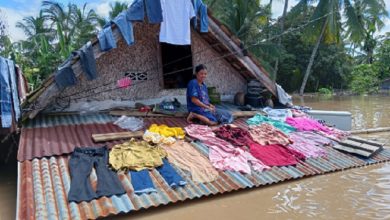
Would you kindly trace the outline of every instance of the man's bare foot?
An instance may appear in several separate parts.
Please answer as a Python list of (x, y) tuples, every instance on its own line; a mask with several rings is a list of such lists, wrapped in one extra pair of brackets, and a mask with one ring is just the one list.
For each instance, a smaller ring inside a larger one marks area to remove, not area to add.
[(187, 122), (188, 124), (192, 124), (193, 122), (192, 121), (195, 116), (191, 111), (187, 117)]

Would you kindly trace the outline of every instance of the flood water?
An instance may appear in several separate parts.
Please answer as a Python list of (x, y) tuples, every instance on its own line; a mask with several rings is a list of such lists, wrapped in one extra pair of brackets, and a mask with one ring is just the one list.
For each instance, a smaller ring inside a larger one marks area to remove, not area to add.
[[(163, 207), (136, 212), (129, 215), (111, 217), (107, 219), (138, 219), (142, 220), (151, 219), (166, 220), (177, 219), (223, 219), (227, 220), (268, 219), (390, 219), (390, 162), (376, 165), (352, 169), (339, 172), (292, 181), (259, 188), (210, 197)], [(310, 106), (315, 109), (326, 110), (334, 110), (351, 111), (353, 118), (353, 129), (360, 129), (380, 127), (390, 127), (390, 97), (380, 97), (368, 96), (366, 97), (337, 97), (329, 98), (307, 97), (303, 100), (295, 99), (293, 104)], [(12, 163), (6, 167), (0, 167), (0, 219), (15, 219), (16, 185), (16, 164)], [(390, 143), (390, 133), (378, 133), (370, 135), (363, 137)]]

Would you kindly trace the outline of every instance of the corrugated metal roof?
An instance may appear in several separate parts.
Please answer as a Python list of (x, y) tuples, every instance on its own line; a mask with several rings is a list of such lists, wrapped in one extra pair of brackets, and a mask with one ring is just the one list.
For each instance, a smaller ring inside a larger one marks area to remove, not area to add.
[[(85, 115), (69, 116), (68, 115), (55, 117), (49, 116), (37, 118), (26, 128), (22, 128), (18, 154), (18, 161), (30, 160), (34, 158), (39, 158), (47, 156), (51, 156), (60, 155), (73, 152), (74, 148), (77, 146), (102, 146), (106, 145), (110, 147), (120, 142), (94, 143), (91, 137), (92, 134), (118, 132), (126, 131), (111, 123), (110, 123), (114, 118), (108, 115)], [(148, 127), (151, 123), (161, 124), (165, 124), (169, 126), (178, 126), (183, 127), (188, 125), (184, 118), (144, 118), (145, 127)], [(234, 123), (242, 127), (246, 126), (245, 119), (238, 119)]]
[[(175, 167), (188, 183), (185, 187), (173, 190), (168, 186), (157, 171), (151, 171), (151, 176), (157, 189), (157, 193), (140, 195), (134, 195), (129, 176), (122, 173), (118, 175), (128, 194), (120, 196), (105, 197), (89, 202), (83, 202), (79, 204), (67, 202), (67, 193), (70, 187), (70, 176), (68, 168), (68, 162), (69, 156), (61, 156), (38, 159), (18, 163), (18, 190), (17, 219), (92, 219), (120, 213), (126, 213), (181, 201), (247, 188), (251, 188), (306, 176), (321, 174), (333, 171), (366, 165), (390, 160), (390, 149), (386, 149), (369, 160), (365, 160), (327, 148), (329, 152), (327, 158), (308, 159), (295, 166), (279, 167), (274, 167), (270, 170), (262, 172), (254, 172), (250, 175), (233, 172), (220, 172), (220, 177), (215, 182), (202, 184), (192, 182), (188, 174)], [(193, 142), (194, 147), (207, 156), (208, 149), (202, 143)], [(97, 177), (93, 171), (90, 178), (96, 187)]]
[[(63, 125), (68, 125), (91, 124), (103, 124), (113, 122), (119, 118), (118, 116), (113, 116), (108, 113), (88, 113), (72, 114), (64, 114), (62, 115), (58, 114), (54, 115), (44, 114), (39, 115), (33, 119), (26, 122), (23, 127), (25, 128), (48, 127), (58, 126)], [(232, 104), (224, 102), (216, 106), (219, 108), (231, 111), (239, 111), (238, 107)], [(187, 112), (185, 105), (180, 108), (180, 112)], [(170, 120), (173, 118), (169, 118), (169, 122)]]
[[(263, 172), (254, 172), (250, 175), (233, 172), (220, 172), (220, 176), (216, 182), (201, 184), (192, 182), (188, 173), (176, 168), (189, 184), (185, 187), (174, 190), (170, 189), (158, 172), (153, 170), (151, 175), (158, 192), (153, 194), (134, 195), (129, 176), (122, 173), (118, 175), (127, 192), (125, 195), (101, 198), (90, 202), (83, 202), (79, 204), (66, 202), (71, 180), (68, 167), (69, 156), (64, 154), (72, 152), (75, 146), (100, 146), (105, 144), (112, 146), (120, 142), (94, 144), (91, 138), (91, 133), (103, 133), (123, 131), (111, 123), (116, 118), (105, 114), (94, 114), (96, 115), (60, 116), (40, 116), (22, 129), (18, 158), (22, 162), (18, 163), (17, 219), (93, 219), (114, 214), (125, 213), (171, 203), (247, 188), (251, 188), (283, 181), (371, 164), (390, 160), (390, 149), (386, 149), (370, 159), (364, 159), (339, 152), (331, 148), (327, 148), (328, 152), (327, 158), (310, 158), (301, 162), (297, 166), (274, 167), (270, 170)], [(182, 127), (187, 125), (184, 118), (146, 118), (146, 127), (153, 123)], [(194, 147), (205, 155), (208, 156), (208, 148), (199, 142), (193, 142)], [(237, 119), (235, 124), (246, 129), (245, 119)], [(92, 172), (90, 179), (96, 187), (97, 179), (96, 174)], [(37, 157), (42, 159), (31, 159)]]

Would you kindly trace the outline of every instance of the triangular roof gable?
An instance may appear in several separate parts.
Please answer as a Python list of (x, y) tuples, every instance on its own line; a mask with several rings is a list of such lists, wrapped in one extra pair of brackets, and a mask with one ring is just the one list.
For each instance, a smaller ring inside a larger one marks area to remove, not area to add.
[[(247, 78), (257, 78), (272, 94), (276, 95), (276, 88), (274, 82), (269, 77), (269, 75), (257, 60), (249, 53), (244, 55), (242, 47), (240, 49), (241, 41), (235, 36), (221, 23), (214, 17), (211, 14), (210, 10), (208, 11), (209, 25), (209, 32), (200, 34), (203, 39), (208, 43), (213, 46), (214, 50), (218, 52), (225, 59), (240, 73)], [(26, 110), (23, 115), (24, 119), (29, 118), (34, 118), (39, 112), (43, 110), (59, 95), (61, 91), (56, 85), (54, 79), (54, 73), (49, 78), (45, 80), (41, 86), (30, 94), (23, 106)], [(96, 37), (91, 40), (93, 47), (95, 58), (98, 59), (101, 55), (105, 53), (100, 51), (97, 38)], [(77, 77), (79, 77), (82, 72), (79, 60), (77, 57), (72, 66)], [(115, 39), (118, 41), (119, 37), (121, 37), (119, 32), (114, 23), (112, 26)]]

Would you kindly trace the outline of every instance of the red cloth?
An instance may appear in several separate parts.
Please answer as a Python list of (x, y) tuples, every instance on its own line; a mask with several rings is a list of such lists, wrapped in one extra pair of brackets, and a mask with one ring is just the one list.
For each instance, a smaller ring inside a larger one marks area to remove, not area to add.
[(229, 142), (235, 146), (238, 147), (243, 147), (248, 146), (248, 142), (249, 143), (255, 142), (254, 141), (248, 131), (244, 130), (242, 128), (234, 127), (229, 126), (231, 125), (226, 125), (221, 127), (220, 127), (213, 132), (217, 135), (216, 136)]
[(249, 151), (255, 158), (261, 160), (265, 165), (272, 166), (280, 166), (293, 165), (297, 164), (299, 159), (305, 159), (305, 156), (301, 153), (292, 149), (288, 149), (281, 145), (277, 144), (266, 145), (262, 145), (253, 140), (249, 132), (241, 128), (233, 127), (226, 125), (214, 130), (216, 136), (229, 142), (237, 147), (249, 147)]
[(298, 163), (298, 159), (302, 159), (301, 160), (305, 159), (305, 156), (301, 153), (292, 149), (288, 149), (280, 145), (275, 144), (271, 145), (262, 145), (255, 143), (249, 145), (250, 151), (251, 154), (256, 158), (262, 161), (265, 165), (272, 166), (280, 166), (295, 165)]

